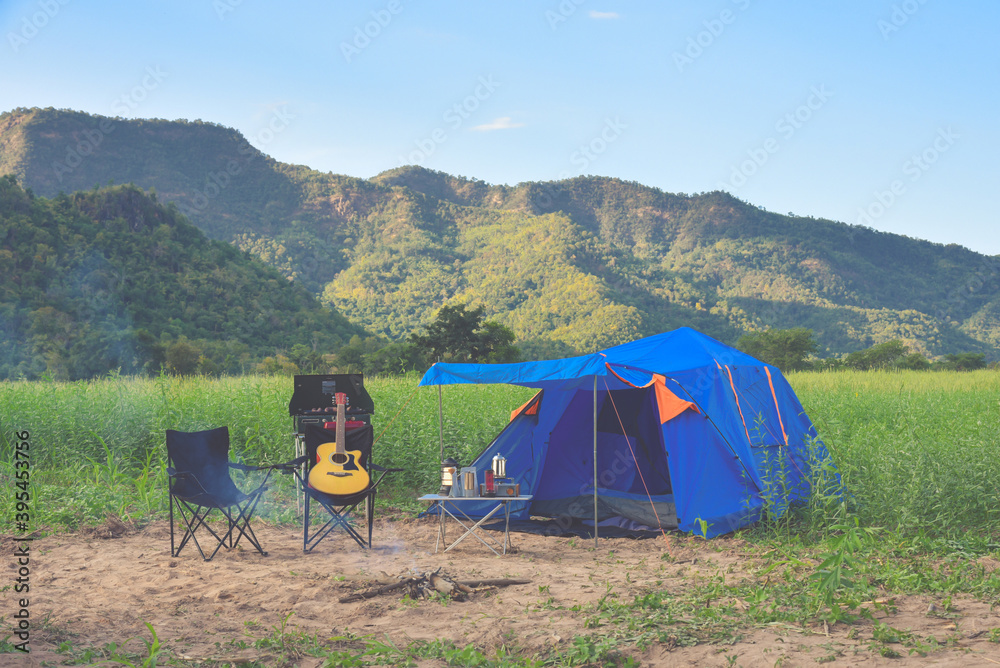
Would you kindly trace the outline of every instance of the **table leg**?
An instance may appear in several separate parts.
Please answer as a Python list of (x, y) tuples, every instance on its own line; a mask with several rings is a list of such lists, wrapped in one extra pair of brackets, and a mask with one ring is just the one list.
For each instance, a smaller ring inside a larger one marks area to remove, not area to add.
[(446, 522), (444, 502), (442, 501), (435, 501), (439, 507), (439, 516), (440, 514), (438, 537), (435, 546), (435, 554), (438, 552), (439, 546), (445, 542), (445, 532)]
[[(500, 510), (510, 504), (506, 501), (502, 501), (487, 514), (477, 522), (470, 527), (466, 527), (466, 525), (453, 514), (449, 512), (449, 514), (467, 530), (462, 536), (457, 539), (447, 548), (443, 551), (447, 552), (461, 542), (471, 534), (498, 556), (502, 555), (480, 535), (477, 530), (482, 524), (488, 520)], [(471, 522), (472, 520), (466, 516), (466, 519)], [(462, 512), (459, 508), (455, 508), (460, 512)], [(497, 545), (502, 546), (498, 541)]]
[(509, 502), (504, 503), (505, 511), (505, 520), (504, 541), (504, 545), (503, 552), (506, 556), (508, 550), (509, 542), (509, 526), (510, 504)]

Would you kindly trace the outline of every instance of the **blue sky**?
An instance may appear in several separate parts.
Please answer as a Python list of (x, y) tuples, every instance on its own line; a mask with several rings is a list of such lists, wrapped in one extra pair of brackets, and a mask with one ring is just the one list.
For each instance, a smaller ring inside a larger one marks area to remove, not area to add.
[(151, 0), (87, 3), (80, 0), (0, 0), (0, 109), (49, 105), (111, 116), (206, 120), (235, 128), (274, 159), (365, 178), (406, 163), (506, 185), (592, 174), (630, 179), (671, 192), (691, 193), (722, 189), (771, 211), (827, 218), (943, 243), (957, 243), (986, 254), (1000, 254), (994, 193), (1000, 172), (998, 3), (925, 0), (850, 0), (818, 2), (731, 0), (664, 2), (568, 0), (446, 3), (399, 0), (276, 3), (251, 0)]

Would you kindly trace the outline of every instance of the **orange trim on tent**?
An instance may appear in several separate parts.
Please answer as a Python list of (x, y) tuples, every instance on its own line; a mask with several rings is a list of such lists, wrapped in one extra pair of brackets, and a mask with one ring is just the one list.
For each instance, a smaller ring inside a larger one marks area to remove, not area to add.
[[(619, 380), (624, 383), (634, 388), (640, 389), (649, 387), (654, 381), (652, 380), (648, 383), (642, 386), (638, 386), (622, 377), (614, 371), (610, 364), (606, 363), (607, 370)], [(604, 385), (607, 385), (606, 381)]]
[(666, 387), (666, 377), (661, 375), (652, 374), (652, 380), (644, 386), (637, 386), (616, 373), (610, 365), (606, 364), (608, 371), (622, 382), (638, 389), (648, 388), (652, 385), (654, 389), (661, 425), (681, 414), (684, 410), (692, 409), (700, 413), (698, 407), (692, 402), (681, 399)]
[(529, 400), (516, 409), (511, 412), (510, 420), (512, 420), (520, 414), (531, 415), (537, 415), (540, 403), (540, 398), (543, 390), (539, 390), (536, 394), (532, 396)]
[(666, 379), (664, 376), (653, 374), (654, 390), (661, 424), (665, 424), (668, 421), (676, 417), (686, 410), (692, 409), (696, 412), (700, 412), (695, 404), (692, 402), (681, 399), (665, 386)]
[(736, 400), (737, 406), (745, 431), (748, 441), (748, 443), (752, 445), (752, 441), (750, 437), (741, 406), (737, 390), (736, 391), (735, 385), (731, 371), (728, 365), (726, 365), (725, 369), (729, 377), (730, 383)]
[(772, 397), (774, 400), (775, 406), (785, 445), (788, 446), (788, 438), (784, 428), (779, 406), (769, 369), (765, 365), (764, 369), (768, 379)]

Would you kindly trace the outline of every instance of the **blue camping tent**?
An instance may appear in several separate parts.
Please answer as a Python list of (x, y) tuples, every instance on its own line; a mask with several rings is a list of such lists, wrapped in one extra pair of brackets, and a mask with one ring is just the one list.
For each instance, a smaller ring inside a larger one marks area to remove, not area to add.
[(732, 531), (757, 520), (766, 506), (780, 514), (788, 504), (807, 497), (814, 467), (829, 458), (802, 406), (780, 370), (688, 327), (569, 359), (508, 364), (434, 364), (419, 385), (508, 383), (541, 390), (514, 414), (509, 424), (471, 465), (478, 469), (480, 481), (495, 454), (507, 457), (507, 474), (534, 500), (512, 509), (512, 518), (551, 517), (560, 521), (625, 519), (651, 527), (676, 528), (710, 537)]

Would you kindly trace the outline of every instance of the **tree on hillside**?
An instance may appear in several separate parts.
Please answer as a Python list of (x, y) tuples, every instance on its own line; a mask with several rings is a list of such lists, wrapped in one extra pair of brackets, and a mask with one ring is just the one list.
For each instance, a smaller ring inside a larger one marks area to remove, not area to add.
[(197, 373), (202, 351), (183, 336), (166, 348), (165, 355), (165, 365), (168, 371), (175, 375), (191, 375)]
[(900, 369), (921, 371), (928, 370), (932, 367), (931, 363), (924, 355), (915, 352), (907, 355), (896, 362), (895, 366)]
[(428, 368), (429, 364), (425, 359), (423, 352), (411, 342), (405, 341), (391, 343), (379, 349), (365, 355), (363, 359), (365, 374), (380, 375), (403, 374), (409, 371)]
[(410, 334), (409, 341), (423, 351), (432, 360), (440, 359), (457, 362), (510, 362), (519, 359), (519, 351), (513, 344), (515, 336), (510, 329), (499, 323), (483, 320), (483, 306), (468, 311), (464, 304), (441, 307), (434, 321), (426, 327), (423, 334)]
[(870, 370), (888, 368), (896, 366), (908, 353), (908, 347), (899, 340), (891, 340), (871, 347), (867, 349), (850, 353), (845, 360), (845, 367), (861, 370)]
[(300, 373), (308, 373), (312, 374), (328, 372), (328, 366), (324, 361), (322, 354), (312, 349), (310, 346), (301, 343), (293, 345), (287, 355), (288, 359), (296, 366)]
[(813, 331), (806, 328), (795, 328), (782, 330), (776, 329), (746, 333), (735, 343), (738, 349), (766, 363), (776, 366), (783, 372), (807, 369), (810, 365), (806, 360), (807, 356), (817, 350), (817, 343), (812, 339)]
[(984, 353), (961, 353), (957, 354), (946, 354), (944, 360), (938, 363), (939, 368), (946, 370), (967, 371), (986, 368), (987, 365)]
[(518, 346), (524, 361), (532, 361), (558, 359), (572, 357), (581, 353), (568, 344), (562, 341), (542, 338), (536, 338), (525, 341), (521, 341)]
[(429, 365), (423, 350), (410, 341), (392, 342), (383, 337), (375, 336), (363, 338), (355, 334), (348, 344), (340, 348), (334, 356), (333, 361), (337, 373), (362, 373), (370, 375), (384, 375), (401, 374), (413, 370), (426, 369)]

